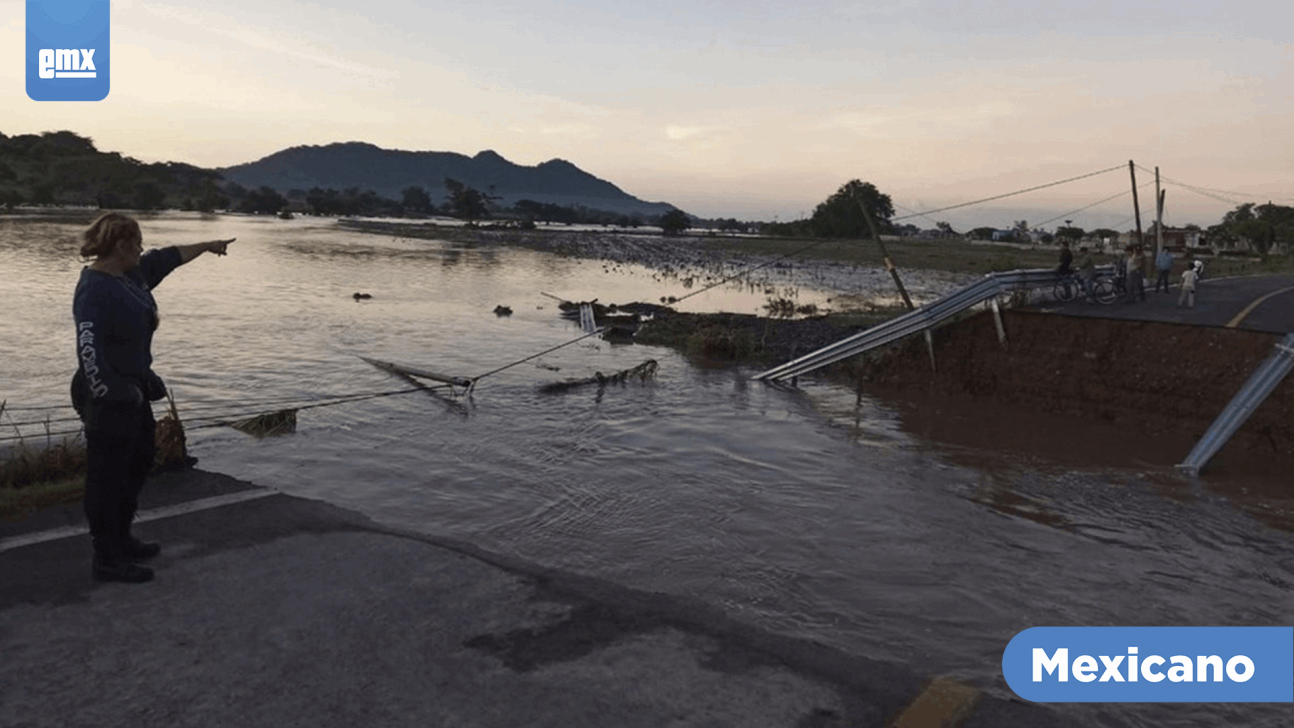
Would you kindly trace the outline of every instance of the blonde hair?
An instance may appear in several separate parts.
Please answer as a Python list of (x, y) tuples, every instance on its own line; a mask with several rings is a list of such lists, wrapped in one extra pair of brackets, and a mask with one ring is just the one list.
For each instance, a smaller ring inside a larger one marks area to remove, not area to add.
[(129, 240), (142, 238), (138, 223), (132, 218), (118, 213), (109, 212), (98, 217), (83, 234), (84, 243), (79, 254), (85, 258), (95, 257), (100, 258), (111, 255), (121, 242)]

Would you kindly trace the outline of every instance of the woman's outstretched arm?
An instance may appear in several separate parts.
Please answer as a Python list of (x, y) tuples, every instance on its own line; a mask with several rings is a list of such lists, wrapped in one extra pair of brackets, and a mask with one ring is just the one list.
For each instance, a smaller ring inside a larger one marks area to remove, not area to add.
[(181, 258), (181, 264), (187, 263), (194, 259), (205, 252), (211, 252), (217, 255), (225, 255), (227, 251), (227, 245), (236, 239), (218, 240), (186, 245), (180, 245), (174, 246), (180, 254)]

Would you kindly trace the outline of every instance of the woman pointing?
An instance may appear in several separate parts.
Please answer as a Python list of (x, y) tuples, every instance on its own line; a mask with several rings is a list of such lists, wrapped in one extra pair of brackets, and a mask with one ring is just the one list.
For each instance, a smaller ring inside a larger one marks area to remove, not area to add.
[(97, 218), (83, 234), (82, 257), (95, 259), (82, 272), (73, 297), (78, 369), (72, 383), (72, 401), (85, 425), (87, 460), (84, 506), (94, 550), (92, 577), (102, 581), (144, 582), (152, 579), (153, 571), (136, 563), (159, 554), (160, 545), (142, 542), (130, 534), (141, 488), (155, 458), (155, 424), (150, 403), (166, 397), (164, 382), (152, 371), (151, 341), (161, 319), (151, 291), (173, 270), (207, 252), (224, 255), (233, 239), (154, 249), (144, 253), (139, 225), (132, 217), (110, 212)]

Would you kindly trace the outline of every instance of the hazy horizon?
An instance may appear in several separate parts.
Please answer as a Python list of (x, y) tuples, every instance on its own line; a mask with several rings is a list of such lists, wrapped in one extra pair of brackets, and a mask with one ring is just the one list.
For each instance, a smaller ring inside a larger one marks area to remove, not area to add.
[[(1168, 3), (1037, 4), (1008, 0), (974, 3), (900, 0), (873, 7), (827, 0), (758, 3), (668, 1), (644, 7), (532, 0), (487, 6), (426, 6), (403, 0), (203, 4), (113, 0), (111, 91), (103, 102), (34, 102), (24, 95), (25, 11), (14, 6), (0, 18), (0, 46), (10, 49), (0, 75), (8, 90), (2, 131), (10, 135), (67, 129), (94, 139), (98, 147), (149, 162), (180, 161), (212, 169), (251, 162), (291, 146), (360, 141), (389, 149), (475, 153), (489, 148), (524, 166), (559, 157), (643, 200), (669, 202), (701, 217), (773, 220), (801, 218), (849, 179), (867, 180), (894, 198), (900, 216), (1027, 188), (1123, 164), (1124, 170), (982, 206), (933, 215), (958, 229), (1067, 215), (1081, 228), (1110, 227), (1133, 214), (1129, 195), (1079, 210), (1129, 188), (1128, 159), (1198, 190), (1167, 182), (1166, 223), (1211, 225), (1242, 201), (1294, 203), (1289, 163), (1294, 147), (1294, 49), (1287, 32), (1294, 9), (1246, 0), (1215, 7)], [(1153, 218), (1153, 191), (1142, 187), (1143, 225)]]

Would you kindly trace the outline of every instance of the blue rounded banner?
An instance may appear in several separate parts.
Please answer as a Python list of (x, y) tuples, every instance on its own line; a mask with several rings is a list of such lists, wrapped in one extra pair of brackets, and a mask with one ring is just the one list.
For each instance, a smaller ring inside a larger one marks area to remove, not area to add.
[(26, 88), (29, 98), (38, 101), (98, 101), (106, 97), (110, 89), (110, 8), (108, 0), (26, 0)]
[(1009, 686), (1019, 697), (1036, 702), (1294, 702), (1294, 627), (1036, 627), (1022, 631), (1014, 637), (1003, 652), (1002, 671)]

